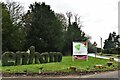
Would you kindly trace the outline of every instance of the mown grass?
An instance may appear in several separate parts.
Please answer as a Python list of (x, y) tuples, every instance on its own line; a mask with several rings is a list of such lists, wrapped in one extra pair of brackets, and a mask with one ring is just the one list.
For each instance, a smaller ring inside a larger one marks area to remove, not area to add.
[(114, 69), (118, 67), (118, 63), (117, 62), (113, 62), (115, 63), (110, 67), (107, 66), (107, 62), (110, 60), (101, 59), (97, 58), (89, 57), (87, 61), (85, 60), (78, 60), (72, 61), (72, 57), (70, 56), (65, 56), (64, 58), (63, 56), (62, 62), (47, 63), (41, 64), (35, 64), (27, 65), (11, 66), (3, 66), (2, 68), (2, 72), (5, 73), (26, 73), (26, 72), (30, 73), (34, 73), (47, 72), (69, 72), (72, 70), (68, 69), (70, 66), (75, 66), (77, 69), (77, 71), (86, 71), (91, 70), (89, 71), (96, 70), (98, 69), (94, 68), (94, 66), (99, 64), (100, 65), (106, 66), (106, 68), (100, 69), (97, 70), (107, 70)]

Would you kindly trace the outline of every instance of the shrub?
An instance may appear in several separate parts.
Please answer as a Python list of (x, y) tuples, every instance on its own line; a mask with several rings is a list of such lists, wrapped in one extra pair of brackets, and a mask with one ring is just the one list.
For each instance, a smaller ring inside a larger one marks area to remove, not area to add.
[(62, 58), (62, 54), (59, 52), (50, 52), (49, 55), (49, 61), (52, 62), (61, 62)]
[(34, 55), (35, 51), (35, 47), (33, 46), (31, 46), (30, 49), (30, 53), (29, 60), (29, 64), (32, 64), (33, 62)]
[(19, 51), (16, 52), (15, 65), (20, 65), (21, 63), (21, 52)]
[(39, 59), (40, 57), (40, 53), (38, 52), (33, 53), (35, 54), (35, 64), (39, 64), (40, 63)]
[(49, 62), (54, 62), (54, 56), (55, 52), (50, 52), (49, 55)]
[(62, 53), (58, 52), (57, 51), (58, 58), (58, 62), (61, 62), (62, 60)]
[(28, 58), (29, 54), (26, 52), (21, 52), (22, 64), (23, 65), (24, 65), (28, 64), (28, 60), (29, 56)]
[(11, 66), (15, 65), (15, 54), (12, 52), (5, 52), (4, 54), (3, 52), (2, 59), (2, 65), (5, 66)]
[(40, 63), (48, 63), (48, 52), (46, 52), (41, 54), (40, 55)]
[(120, 48), (110, 48), (112, 49), (107, 49), (103, 50), (104, 53), (109, 54), (119, 54), (120, 52)]

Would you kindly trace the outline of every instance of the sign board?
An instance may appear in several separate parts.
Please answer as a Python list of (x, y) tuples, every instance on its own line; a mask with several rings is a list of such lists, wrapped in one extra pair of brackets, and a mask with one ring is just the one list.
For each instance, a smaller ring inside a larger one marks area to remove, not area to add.
[(87, 52), (88, 54), (87, 48), (87, 46), (86, 42), (73, 42), (73, 57), (76, 59), (86, 59), (87, 57)]
[(87, 53), (87, 45), (84, 44), (79, 42), (73, 42), (73, 55), (87, 55), (88, 51)]

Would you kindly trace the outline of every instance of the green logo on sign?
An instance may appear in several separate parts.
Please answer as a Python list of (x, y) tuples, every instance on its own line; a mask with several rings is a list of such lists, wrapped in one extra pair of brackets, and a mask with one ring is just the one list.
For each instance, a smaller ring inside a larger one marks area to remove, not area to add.
[(74, 47), (78, 50), (80, 50), (80, 44), (79, 44)]

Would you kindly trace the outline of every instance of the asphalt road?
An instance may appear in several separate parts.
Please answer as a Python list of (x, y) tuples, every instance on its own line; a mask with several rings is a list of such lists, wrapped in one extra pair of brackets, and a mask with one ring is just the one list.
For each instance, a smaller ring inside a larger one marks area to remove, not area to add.
[(120, 72), (120, 70), (118, 71), (107, 72), (103, 72), (98, 74), (90, 75), (82, 76), (82, 78), (120, 78), (119, 72)]
[(58, 77), (46, 77), (48, 78), (42, 77), (37, 76), (35, 77), (5, 77), (1, 79), (4, 80), (96, 80), (97, 77), (97, 80), (119, 80), (119, 76), (118, 73), (119, 75), (118, 71), (112, 71), (110, 72), (106, 72), (98, 73), (91, 75), (87, 75), (83, 76), (75, 75), (64, 76)]

